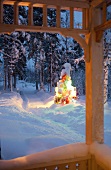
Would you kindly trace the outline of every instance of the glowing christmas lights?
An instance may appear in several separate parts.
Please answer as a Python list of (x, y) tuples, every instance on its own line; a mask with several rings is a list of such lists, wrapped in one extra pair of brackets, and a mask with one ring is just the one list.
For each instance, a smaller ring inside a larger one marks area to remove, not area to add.
[(76, 87), (74, 87), (73, 88), (71, 79), (70, 74), (71, 67), (70, 63), (66, 63), (65, 62), (64, 67), (61, 72), (61, 77), (60, 75), (61, 81), (60, 79), (58, 83), (57, 81), (57, 87), (55, 87), (55, 93), (56, 93), (54, 98), (54, 102), (57, 104), (67, 104), (71, 102), (72, 101), (74, 100), (72, 99), (76, 99), (78, 98), (76, 94)]

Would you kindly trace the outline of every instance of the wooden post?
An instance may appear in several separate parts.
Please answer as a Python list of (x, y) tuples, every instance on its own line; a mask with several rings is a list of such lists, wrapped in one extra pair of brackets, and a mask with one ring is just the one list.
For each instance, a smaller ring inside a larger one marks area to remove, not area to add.
[[(90, 62), (86, 63), (86, 142), (87, 144), (91, 144), (92, 142), (96, 141), (100, 143), (103, 143), (104, 139), (104, 97), (103, 89), (104, 85), (103, 80), (103, 49), (102, 45), (103, 45), (102, 41), (99, 43), (96, 42), (96, 35), (93, 28), (94, 28), (95, 24), (97, 24), (97, 20), (99, 23), (99, 19), (101, 14), (99, 9), (95, 9), (91, 7), (89, 12), (90, 14), (90, 39), (88, 36), (89, 40), (89, 48)], [(86, 38), (87, 40), (87, 35)]]
[(60, 20), (61, 22), (60, 17), (61, 17), (60, 14), (60, 6), (57, 6), (56, 9), (56, 15), (57, 13), (56, 18), (56, 27), (60, 28), (61, 26), (60, 27), (61, 23)]
[(28, 16), (28, 25), (33, 25), (33, 4), (31, 4), (29, 5)]
[(3, 22), (3, 0), (1, 0), (0, 3), (0, 24), (4, 23)]
[(47, 5), (43, 5), (43, 26), (46, 27), (47, 25)]
[(19, 15), (18, 2), (15, 2), (14, 5), (14, 24), (18, 25), (18, 22), (19, 18), (18, 17)]

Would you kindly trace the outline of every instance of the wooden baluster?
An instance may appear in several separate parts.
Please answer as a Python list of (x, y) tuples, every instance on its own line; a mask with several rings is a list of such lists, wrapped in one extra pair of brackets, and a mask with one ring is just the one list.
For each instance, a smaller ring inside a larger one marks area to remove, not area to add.
[(74, 8), (72, 7), (70, 7), (70, 28), (73, 29), (74, 21), (73, 15), (74, 11)]
[(47, 25), (47, 5), (43, 5), (43, 26), (46, 27)]
[(62, 164), (58, 166), (58, 170), (68, 170), (70, 169), (66, 167), (69, 167), (68, 164)]
[(89, 23), (88, 25), (89, 21), (89, 9), (83, 8), (85, 9), (82, 9), (83, 14), (82, 17), (82, 29), (88, 29), (89, 27)]
[(29, 5), (28, 16), (28, 25), (33, 25), (33, 4), (30, 3)]
[(82, 29), (86, 29), (86, 9), (82, 9)]
[(86, 11), (86, 25), (85, 29), (88, 29), (89, 27), (89, 9), (85, 9)]
[(18, 2), (15, 2), (14, 5), (14, 24), (18, 25), (18, 23), (19, 17), (18, 19), (19, 13)]
[(75, 17), (74, 19), (75, 15), (74, 10), (73, 12), (73, 28), (75, 28)]
[(60, 20), (61, 22), (60, 17), (61, 17), (60, 14), (60, 6), (57, 6), (56, 9), (56, 15), (57, 13), (56, 18), (56, 27), (60, 28), (61, 27), (60, 24)]
[(76, 170), (76, 164), (77, 163), (73, 162), (68, 164), (69, 166), (69, 170)]
[(79, 168), (77, 169), (82, 170), (87, 170), (87, 160), (83, 161), (82, 160), (79, 164)]

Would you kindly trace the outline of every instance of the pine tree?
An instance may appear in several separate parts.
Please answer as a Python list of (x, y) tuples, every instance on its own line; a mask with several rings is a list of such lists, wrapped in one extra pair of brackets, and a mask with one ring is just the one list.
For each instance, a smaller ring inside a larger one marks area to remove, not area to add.
[[(78, 72), (82, 72), (80, 70), (85, 70), (85, 66), (84, 62), (81, 61), (77, 64), (75, 64), (75, 60), (79, 58), (83, 55), (83, 51), (79, 44), (72, 38), (68, 37), (64, 37), (58, 34), (44, 33), (33, 33), (25, 32), (21, 31), (23, 32), (15, 32), (9, 36), (8, 35), (4, 35), (4, 39), (7, 45), (3, 47), (6, 53), (5, 47), (7, 49), (11, 49), (11, 56), (11, 60), (14, 60), (15, 63), (13, 63), (14, 67), (13, 72), (14, 70), (13, 75), (15, 79), (16, 75), (19, 75), (19, 78), (22, 79), (26, 78), (27, 75), (25, 74), (26, 68), (26, 62), (31, 59), (33, 60), (35, 70), (32, 74), (33, 79), (30, 81), (36, 82), (36, 89), (38, 89), (38, 85), (40, 84), (40, 76), (42, 81), (42, 83), (45, 84), (50, 84), (50, 89), (54, 86), (55, 86), (57, 81), (59, 78), (62, 66), (67, 60), (68, 58), (70, 62), (73, 69)], [(19, 24), (27, 24), (28, 22), (28, 7), (19, 6)], [(33, 13), (34, 15), (34, 25), (39, 26), (43, 24), (42, 8), (40, 8), (34, 7)], [(52, 27), (56, 26), (56, 10), (52, 8), (48, 8), (47, 10), (48, 14), (48, 25)], [(6, 12), (4, 16), (4, 23), (13, 23), (13, 6), (9, 6), (5, 5), (4, 7), (8, 9), (4, 11)], [(69, 27), (69, 11), (65, 10), (61, 12), (61, 26), (64, 27)], [(44, 50), (45, 54), (45, 61), (41, 60), (40, 55), (41, 50)], [(10, 38), (10, 42), (6, 42), (7, 36), (11, 37)], [(12, 55), (16, 53), (16, 57)], [(9, 11), (10, 13), (9, 18), (8, 15)], [(9, 53), (7, 50), (7, 55), (9, 55)], [(14, 83), (14, 88), (16, 85), (16, 83)], [(6, 60), (9, 60), (10, 56), (9, 58)], [(13, 46), (10, 45), (13, 44)], [(16, 50), (16, 52), (13, 51)], [(79, 81), (78, 84), (80, 84)], [(6, 36), (6, 40), (5, 37)]]

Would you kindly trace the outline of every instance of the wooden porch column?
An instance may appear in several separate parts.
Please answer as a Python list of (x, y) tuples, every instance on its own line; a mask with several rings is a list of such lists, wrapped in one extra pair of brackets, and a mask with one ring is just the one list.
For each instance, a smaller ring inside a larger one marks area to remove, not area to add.
[(28, 16), (28, 25), (33, 25), (33, 4), (31, 4), (29, 5)]
[(3, 23), (3, 0), (1, 0), (0, 3), (0, 23)]
[(14, 5), (14, 24), (18, 25), (18, 22), (19, 18), (18, 17), (19, 15), (18, 2), (15, 2)]
[(103, 79), (103, 52), (102, 41), (99, 43), (96, 42), (96, 35), (94, 31), (94, 26), (95, 26), (100, 22), (101, 18), (101, 13), (99, 9), (93, 9), (92, 6), (89, 12), (90, 16), (89, 21), (90, 19), (90, 39), (87, 35), (86, 38), (87, 39), (88, 37), (89, 43), (89, 48), (90, 62), (88, 63), (86, 63), (86, 143), (89, 144), (90, 144), (95, 141), (102, 143), (104, 142), (104, 100), (103, 95), (104, 97), (103, 90), (104, 86)]

